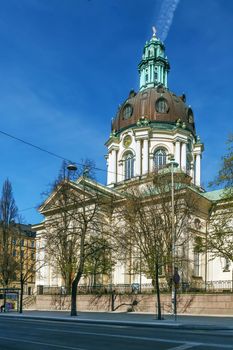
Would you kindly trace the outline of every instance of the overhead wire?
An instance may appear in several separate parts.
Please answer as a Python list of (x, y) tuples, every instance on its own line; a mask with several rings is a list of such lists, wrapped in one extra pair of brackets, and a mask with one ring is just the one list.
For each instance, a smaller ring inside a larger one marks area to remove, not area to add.
[[(85, 167), (85, 164), (77, 162), (74, 162), (69, 159), (57, 154), (58, 153), (52, 152), (46, 149), (36, 145), (30, 142), (26, 141), (21, 138), (15, 136), (4, 131), (0, 130), (0, 133), (8, 137), (25, 144), (38, 150), (46, 153), (50, 155), (60, 159), (67, 162), (73, 163), (79, 166)], [(112, 171), (107, 171), (106, 169), (98, 168), (100, 167), (93, 166), (93, 170), (94, 169), (98, 171), (108, 172), (119, 176), (122, 175)]]
[[(52, 152), (46, 149), (36, 145), (21, 138), (17, 137), (2, 130), (0, 130), (0, 133), (3, 135), (22, 143), (35, 149), (48, 154), (52, 156), (60, 159), (69, 163), (73, 163), (79, 166), (85, 167), (85, 164), (84, 164), (78, 162), (74, 162), (54, 152)], [(119, 174), (116, 172), (110, 171), (106, 171), (108, 170), (93, 166), (93, 168), (94, 170), (106, 172), (121, 176), (123, 174)], [(20, 210), (19, 209), (20, 212), (29, 210), (33, 209), (37, 209), (36, 205), (35, 207), (31, 207)]]

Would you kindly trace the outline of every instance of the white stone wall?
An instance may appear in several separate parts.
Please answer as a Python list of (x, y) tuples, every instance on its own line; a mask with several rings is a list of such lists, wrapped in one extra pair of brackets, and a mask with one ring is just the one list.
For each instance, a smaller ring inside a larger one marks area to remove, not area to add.
[[(187, 162), (187, 145), (190, 140), (192, 145), (191, 158), (191, 169), (189, 173), (193, 180), (192, 180), (197, 186), (201, 186), (201, 156), (203, 145), (199, 143), (196, 143), (191, 133), (179, 128), (175, 130), (161, 130), (148, 127), (137, 127), (133, 128), (130, 128), (122, 132), (118, 137), (114, 137), (109, 140), (108, 144), (107, 167), (108, 165), (107, 185), (113, 185), (121, 182), (125, 180), (124, 157), (126, 153), (131, 152), (134, 157), (134, 176), (136, 177), (141, 176), (153, 171), (154, 165), (153, 156), (157, 148), (164, 148), (169, 156), (170, 153), (175, 156), (175, 161), (178, 163), (181, 170), (187, 172), (186, 166)], [(132, 141), (128, 148), (124, 144), (124, 140), (126, 136), (130, 136)]]

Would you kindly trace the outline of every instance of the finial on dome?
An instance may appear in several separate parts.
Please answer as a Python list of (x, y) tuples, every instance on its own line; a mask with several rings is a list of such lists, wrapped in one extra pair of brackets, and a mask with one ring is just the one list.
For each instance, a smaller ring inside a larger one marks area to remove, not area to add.
[(153, 37), (156, 37), (156, 27), (154, 26), (152, 26)]

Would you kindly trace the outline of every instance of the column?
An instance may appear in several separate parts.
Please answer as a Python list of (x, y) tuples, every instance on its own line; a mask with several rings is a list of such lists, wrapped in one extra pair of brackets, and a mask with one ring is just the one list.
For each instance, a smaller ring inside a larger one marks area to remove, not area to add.
[(179, 165), (179, 167), (181, 167), (180, 156), (180, 142), (178, 141), (176, 141), (175, 146), (175, 160)]
[(164, 77), (163, 66), (161, 66), (161, 81), (164, 85)]
[(199, 154), (196, 155), (195, 168), (195, 184), (198, 186), (202, 185), (201, 184), (201, 155)]
[(136, 167), (135, 171), (136, 169), (136, 174), (134, 175), (139, 176), (141, 175), (141, 160), (142, 156), (141, 151), (141, 142), (140, 140), (136, 140), (136, 162), (135, 167)]
[(161, 66), (158, 66), (158, 81), (161, 82)]
[(195, 178), (194, 177), (195, 173), (194, 168), (194, 164), (192, 160), (191, 164), (190, 175), (192, 179), (191, 181), (194, 183), (195, 183)]
[(112, 168), (111, 153), (110, 151), (107, 157), (107, 185), (111, 184), (112, 180)]
[(145, 84), (145, 70), (143, 69), (140, 74), (140, 87), (144, 86)]
[(112, 152), (112, 183), (114, 183), (114, 185), (117, 181), (117, 166), (116, 168), (117, 162), (117, 154), (116, 149), (113, 149)]
[(186, 143), (182, 143), (181, 146), (181, 170), (185, 172), (186, 172)]
[(167, 86), (167, 71), (165, 69), (165, 83), (164, 84), (166, 88)]
[(148, 139), (144, 139), (143, 150), (143, 174), (147, 174), (148, 173), (148, 169), (149, 153), (149, 144)]

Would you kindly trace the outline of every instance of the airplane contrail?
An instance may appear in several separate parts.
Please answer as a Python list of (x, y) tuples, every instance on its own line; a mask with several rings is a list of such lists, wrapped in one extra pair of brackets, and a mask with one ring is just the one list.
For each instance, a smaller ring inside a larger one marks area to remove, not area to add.
[(158, 17), (157, 24), (157, 30), (160, 40), (165, 41), (173, 21), (174, 14), (180, 0), (163, 0)]

